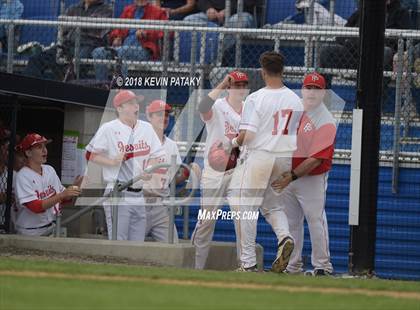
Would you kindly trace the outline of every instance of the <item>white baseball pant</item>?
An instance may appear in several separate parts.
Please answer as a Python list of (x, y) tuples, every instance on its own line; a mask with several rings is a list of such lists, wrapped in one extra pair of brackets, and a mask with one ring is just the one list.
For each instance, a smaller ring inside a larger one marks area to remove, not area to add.
[[(169, 224), (169, 211), (167, 206), (155, 205), (146, 205), (146, 228), (145, 235), (152, 237), (154, 241), (168, 243), (169, 239), (168, 240)], [(178, 234), (175, 225), (173, 227), (174, 243), (178, 243)]]
[[(146, 213), (144, 203), (144, 199), (140, 193), (134, 193), (123, 191), (122, 193), (123, 197), (118, 201), (117, 210), (118, 208), (117, 229), (117, 240), (130, 240), (143, 242), (145, 238), (146, 222)], [(104, 202), (104, 208), (108, 232), (108, 238), (112, 240), (112, 212), (111, 208), (112, 202)]]
[[(216, 212), (219, 208), (223, 206), (226, 197), (230, 195), (228, 188), (232, 176), (231, 173), (225, 175), (221, 177), (212, 173), (205, 169), (201, 179), (201, 210), (209, 212)], [(214, 234), (216, 219), (199, 219), (192, 235), (192, 243), (195, 248), (195, 269), (204, 269), (205, 267), (209, 252), (211, 242)]]
[(285, 211), (290, 225), (290, 231), (295, 242), (295, 246), (288, 264), (287, 270), (292, 273), (303, 272), (302, 252), (304, 239), (304, 219), (306, 218), (308, 225), (312, 247), (311, 262), (314, 269), (323, 269), (329, 272), (334, 271), (330, 261), (329, 242), (328, 229), (325, 206), (328, 173), (311, 176), (304, 176), (292, 182), (281, 192), (280, 199), (285, 207)]
[[(271, 183), (286, 171), (290, 171), (291, 167), (291, 153), (275, 153), (259, 150), (251, 150), (246, 160), (239, 166), (235, 170), (232, 178), (231, 187), (232, 193), (229, 199), (232, 209), (244, 211), (248, 213), (261, 211), (275, 232), (279, 242), (286, 236), (290, 236), (287, 218), (281, 206), (278, 198), (271, 188)], [(237, 222), (238, 232), (237, 236), (239, 247), (239, 256), (242, 267), (247, 268), (254, 266), (257, 262), (256, 257), (256, 249), (257, 223), (258, 219), (244, 219)]]

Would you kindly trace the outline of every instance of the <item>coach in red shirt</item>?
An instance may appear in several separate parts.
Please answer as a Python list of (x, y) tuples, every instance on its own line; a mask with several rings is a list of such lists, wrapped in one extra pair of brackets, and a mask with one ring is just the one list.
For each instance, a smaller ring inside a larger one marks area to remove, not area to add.
[(325, 206), (328, 172), (331, 168), (336, 132), (336, 125), (335, 120), (324, 104), (323, 100), (326, 92), (325, 88), (326, 84), (324, 77), (317, 73), (312, 73), (305, 76), (302, 91), (303, 103), (305, 111), (300, 123), (297, 138), (297, 149), (293, 156), (292, 170), (283, 174), (283, 178), (272, 183), (274, 190), (281, 191), (280, 198), (289, 222), (290, 232), (294, 240), (295, 244), (286, 272), (291, 273), (299, 273), (303, 272), (302, 254), (304, 231), (303, 224), (306, 217), (309, 229), (312, 247), (311, 261), (314, 270), (306, 274), (318, 276), (331, 274), (333, 270), (330, 258), (327, 220), (325, 212)]

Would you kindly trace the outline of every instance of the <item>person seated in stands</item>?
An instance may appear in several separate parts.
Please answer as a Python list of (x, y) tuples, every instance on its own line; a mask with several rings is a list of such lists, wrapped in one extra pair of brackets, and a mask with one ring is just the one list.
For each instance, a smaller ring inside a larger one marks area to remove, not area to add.
[[(163, 38), (163, 32), (155, 30), (131, 29), (115, 29), (109, 35), (109, 41), (112, 47), (116, 49), (118, 56), (124, 60), (142, 61), (155, 60), (159, 59), (160, 53), (159, 40)], [(126, 6), (121, 14), (120, 18), (151, 20), (168, 20), (166, 11), (156, 6), (149, 3), (149, 0), (135, 0), (133, 4)], [(96, 79), (101, 80), (108, 80), (108, 69), (106, 64), (95, 64)], [(95, 49), (92, 54), (93, 59), (109, 59), (111, 56), (111, 52), (103, 47)], [(123, 65), (122, 70), (122, 74), (126, 77), (128, 70), (127, 65)]]
[[(335, 44), (331, 44), (322, 48), (320, 58), (320, 66), (323, 68), (335, 68), (356, 69), (358, 64), (359, 54), (359, 38), (337, 38)], [(408, 10), (401, 6), (400, 0), (386, 0), (386, 28), (395, 29), (409, 29), (409, 19)], [(385, 70), (391, 70), (392, 66), (392, 58), (397, 49), (397, 44), (396, 40), (385, 40), (384, 59), (384, 66)], [(345, 26), (346, 27), (359, 27), (360, 21), (360, 11), (358, 8), (349, 18)], [(327, 82), (327, 88), (331, 87), (331, 75), (325, 75)]]
[(231, 27), (250, 28), (255, 26), (255, 22), (253, 16), (253, 12), (257, 2), (256, 0), (244, 0), (244, 9), (241, 15), (237, 13), (237, 0), (231, 0), (231, 15), (228, 20), (225, 21), (225, 0), (198, 0), (197, 7), (200, 11), (200, 13), (193, 14), (188, 16), (183, 20), (193, 22), (201, 22), (203, 23), (212, 22), (220, 26), (226, 24), (227, 27)]
[[(55, 46), (31, 57), (23, 74), (39, 78), (47, 78), (44, 74), (49, 68), (52, 72), (52, 79), (59, 80), (63, 80), (64, 76), (65, 66), (57, 63), (56, 56), (58, 47)], [(98, 18), (108, 18), (112, 17), (112, 8), (103, 0), (82, 0), (81, 2), (70, 7), (68, 9), (64, 15), (69, 16), (95, 17)], [(79, 58), (90, 58), (91, 52), (97, 47), (104, 45), (104, 38), (108, 32), (108, 29), (85, 28), (81, 28), (80, 41), (80, 47)], [(73, 57), (76, 37), (77, 34), (75, 26), (70, 28), (64, 28), (62, 48), (63, 52), (71, 53)]]
[[(308, 0), (296, 0), (295, 5), (297, 12), (296, 14), (287, 17), (282, 21), (273, 25), (273, 27), (277, 27), (286, 24), (307, 24), (311, 22), (313, 25), (324, 26), (330, 26), (331, 24), (330, 13), (325, 6), (325, 0), (320, 2), (313, 2), (313, 7), (314, 12), (312, 21), (305, 15), (307, 15), (305, 11), (309, 10), (312, 4), (312, 1)], [(334, 25), (339, 26), (343, 26), (346, 24), (346, 20), (339, 15), (334, 13)]]
[(165, 9), (168, 15), (169, 20), (182, 20), (187, 16), (191, 14), (196, 12), (196, 0), (156, 0), (155, 2), (157, 6), (159, 6)]
[[(22, 3), (18, 0), (0, 0), (0, 19), (20, 19), (23, 13), (24, 7)], [(3, 53), (7, 53), (8, 27), (7, 25), (0, 25), (0, 57)]]

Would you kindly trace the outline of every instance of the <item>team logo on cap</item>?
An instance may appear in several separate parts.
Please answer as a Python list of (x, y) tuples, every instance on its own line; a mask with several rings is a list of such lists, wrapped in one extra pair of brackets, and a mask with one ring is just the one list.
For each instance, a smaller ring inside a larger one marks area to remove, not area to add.
[(308, 132), (312, 130), (312, 125), (310, 123), (306, 123), (306, 124), (303, 129), (305, 131), (303, 132)]
[(316, 75), (312, 75), (312, 77), (311, 77), (313, 82), (315, 82), (319, 80), (319, 77)]

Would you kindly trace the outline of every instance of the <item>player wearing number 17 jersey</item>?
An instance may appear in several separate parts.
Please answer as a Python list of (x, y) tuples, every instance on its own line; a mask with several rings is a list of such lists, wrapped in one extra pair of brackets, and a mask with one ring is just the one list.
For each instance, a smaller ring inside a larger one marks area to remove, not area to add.
[[(232, 147), (245, 145), (248, 151), (245, 161), (235, 170), (232, 178), (231, 187), (235, 194), (230, 204), (241, 211), (255, 212), (258, 208), (273, 228), (279, 241), (279, 248), (277, 257), (273, 264), (273, 271), (280, 272), (286, 268), (291, 253), (293, 249), (293, 241), (290, 235), (286, 215), (277, 200), (276, 194), (270, 186), (271, 182), (285, 172), (291, 170), (293, 153), (296, 148), (296, 135), (299, 123), (303, 110), (303, 106), (298, 96), (283, 84), (282, 77), (284, 60), (281, 54), (274, 52), (267, 52), (261, 55), (260, 60), (265, 87), (249, 95), (246, 100), (239, 128), (239, 136), (232, 141)], [(239, 221), (240, 233), (238, 237), (240, 241), (240, 254), (241, 271), (256, 270), (256, 254), (255, 250), (257, 219)]]

